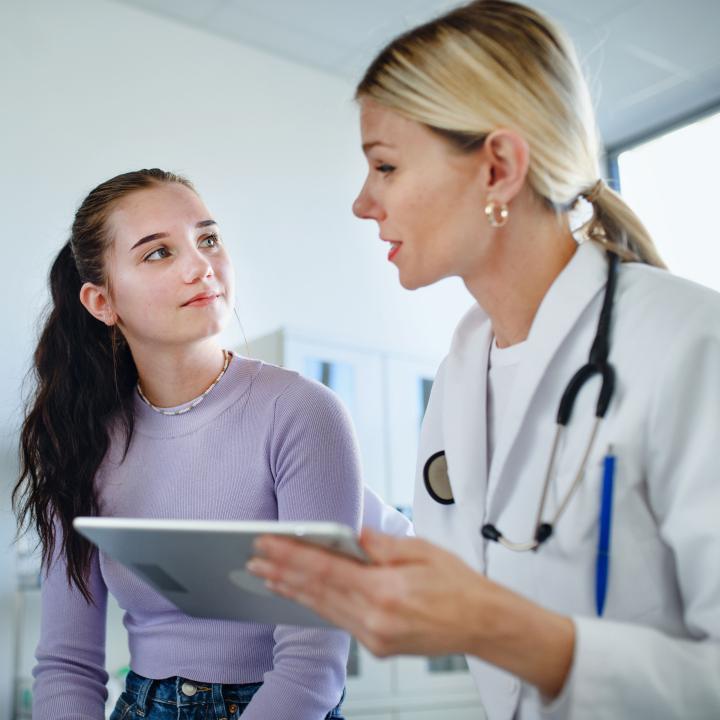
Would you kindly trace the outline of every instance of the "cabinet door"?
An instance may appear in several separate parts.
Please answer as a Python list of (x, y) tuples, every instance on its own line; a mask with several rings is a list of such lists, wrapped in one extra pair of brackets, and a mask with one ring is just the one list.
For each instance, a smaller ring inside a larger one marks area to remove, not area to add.
[(129, 668), (130, 657), (127, 632), (122, 622), (124, 613), (112, 594), (108, 593), (106, 632), (106, 660), (105, 664), (109, 677), (107, 685), (108, 695), (106, 706), (106, 717), (108, 717), (114, 708), (118, 698), (125, 688), (125, 677)]
[(285, 338), (284, 365), (326, 385), (336, 392), (348, 409), (356, 430), (362, 463), (364, 481), (383, 498), (387, 498), (384, 434), (382, 363), (380, 354), (302, 339), (289, 335)]
[[(41, 611), (41, 596), (40, 587), (23, 589), (17, 593), (17, 609), (18, 655), (16, 659), (15, 678), (15, 719), (31, 718), (32, 690), (32, 670), (35, 664), (34, 653), (39, 640)], [(129, 654), (126, 631), (122, 623), (123, 612), (119, 607), (113, 596), (108, 594), (106, 650), (106, 668), (109, 674), (108, 689), (109, 694), (106, 706), (106, 718), (111, 714), (117, 699), (124, 688), (124, 678), (129, 662)]]
[(486, 714), (480, 705), (475, 706), (457, 707), (443, 707), (435, 709), (400, 711), (395, 713), (394, 720), (486, 720)]
[(16, 720), (31, 718), (32, 700), (32, 687), (33, 683), (32, 672), (35, 662), (34, 655), (39, 639), (41, 608), (40, 590), (36, 587), (27, 587), (17, 591), (16, 598), (15, 633), (17, 633), (16, 646), (14, 689), (14, 711)]
[(347, 669), (346, 692), (346, 700), (349, 705), (361, 705), (363, 700), (369, 698), (390, 697), (393, 691), (392, 685), (393, 665), (393, 659), (380, 659), (375, 657), (352, 637)]
[(388, 466), (389, 502), (397, 507), (411, 507), (413, 500), (420, 428), (429, 397), (432, 384), (437, 367), (435, 363), (395, 356), (385, 356), (385, 386), (388, 432)]
[(437, 692), (462, 691), (475, 692), (475, 686), (463, 655), (450, 655), (439, 657), (418, 657), (402, 656), (397, 659), (397, 687), (399, 693), (432, 693)]

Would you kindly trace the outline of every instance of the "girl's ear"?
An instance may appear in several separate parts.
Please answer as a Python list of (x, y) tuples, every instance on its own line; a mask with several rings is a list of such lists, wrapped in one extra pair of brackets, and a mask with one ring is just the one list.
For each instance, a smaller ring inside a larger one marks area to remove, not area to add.
[(81, 286), (79, 298), (81, 303), (91, 315), (108, 326), (116, 325), (117, 317), (112, 308), (107, 290), (92, 283), (86, 282)]

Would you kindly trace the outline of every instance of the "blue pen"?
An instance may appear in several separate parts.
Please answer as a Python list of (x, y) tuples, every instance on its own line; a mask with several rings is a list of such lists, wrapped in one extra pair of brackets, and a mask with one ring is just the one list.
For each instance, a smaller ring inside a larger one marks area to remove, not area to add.
[(612, 452), (612, 446), (609, 446), (607, 454), (604, 459), (603, 470), (603, 481), (599, 522), (599, 531), (596, 568), (596, 612), (599, 617), (603, 615), (608, 583), (610, 556), (611, 526), (614, 476), (616, 458)]

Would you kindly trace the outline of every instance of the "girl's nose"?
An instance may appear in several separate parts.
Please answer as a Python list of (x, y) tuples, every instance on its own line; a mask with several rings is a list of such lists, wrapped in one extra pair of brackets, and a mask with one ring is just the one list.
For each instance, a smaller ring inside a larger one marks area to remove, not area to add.
[(196, 249), (191, 252), (184, 265), (184, 281), (187, 283), (193, 283), (205, 278), (210, 277), (214, 274), (212, 266), (204, 255)]

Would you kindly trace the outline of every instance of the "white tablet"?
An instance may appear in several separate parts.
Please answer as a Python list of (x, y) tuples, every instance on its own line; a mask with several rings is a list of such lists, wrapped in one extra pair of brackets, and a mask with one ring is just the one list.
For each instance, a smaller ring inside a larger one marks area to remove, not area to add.
[(274, 534), (294, 537), (349, 556), (361, 562), (368, 562), (368, 558), (358, 543), (356, 535), (350, 527), (338, 523), (324, 522), (168, 520), (106, 517), (77, 517), (74, 521), (74, 528), (109, 556), (127, 567), (188, 615), (265, 623), (328, 627), (330, 623), (302, 605), (274, 594), (266, 588), (263, 580), (245, 572), (246, 563), (254, 555), (253, 542), (259, 535)]

